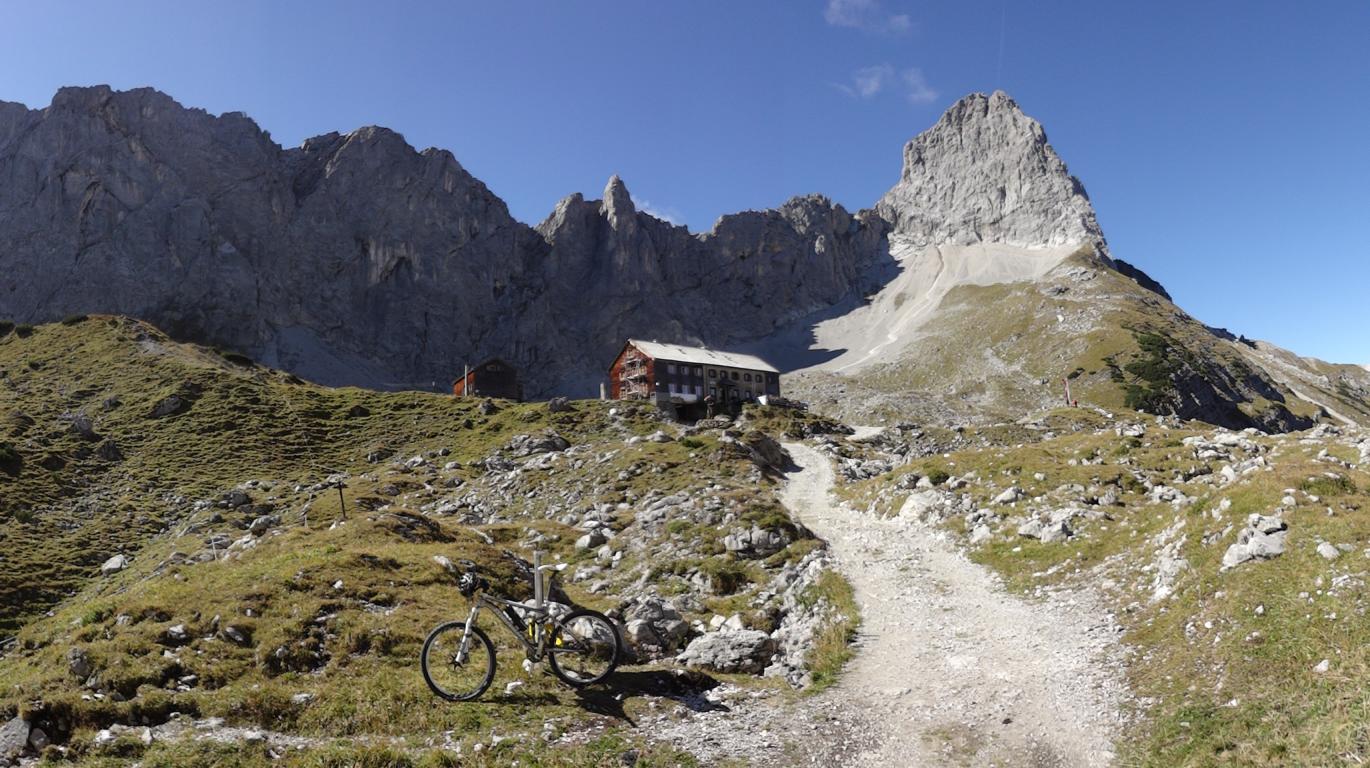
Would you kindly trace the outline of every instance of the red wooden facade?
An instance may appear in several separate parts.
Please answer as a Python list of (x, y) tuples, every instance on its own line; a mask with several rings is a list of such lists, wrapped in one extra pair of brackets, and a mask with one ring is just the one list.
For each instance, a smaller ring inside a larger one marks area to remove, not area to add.
[(464, 377), (456, 380), (453, 384), (453, 394), (459, 397), (467, 395), (522, 401), (523, 393), (517, 369), (499, 358), (492, 358), (471, 369)]

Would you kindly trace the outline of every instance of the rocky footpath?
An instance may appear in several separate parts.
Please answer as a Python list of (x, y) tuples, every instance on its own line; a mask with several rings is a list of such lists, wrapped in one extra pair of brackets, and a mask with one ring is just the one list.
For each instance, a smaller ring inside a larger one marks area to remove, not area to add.
[[(1060, 435), (912, 458), (878, 452), (881, 440), (865, 441), (867, 454), (859, 460), (835, 453), (850, 503), (893, 524), (927, 525), (949, 537), (974, 560), (989, 566), (1013, 588), (1041, 602), (1040, 611), (1089, 604), (1109, 615), (1105, 632), (1128, 643), (1119, 664), (1129, 669), (1139, 718), (1126, 728), (1125, 754), (1175, 761), (1194, 747), (1191, 736), (1168, 738), (1169, 729), (1186, 732), (1196, 701), (1215, 708), (1215, 735), (1200, 737), (1205, 749), (1227, 743), (1245, 755), (1262, 749), (1245, 734), (1242, 718), (1253, 710), (1313, 711), (1357, 688), (1366, 603), (1363, 591), (1370, 554), (1363, 513), (1370, 476), (1370, 437), (1357, 428), (1325, 423), (1304, 432), (1273, 434), (1129, 414), (1103, 419), (1079, 417), (1091, 427)], [(1345, 749), (1336, 739), (1309, 739), (1304, 722), (1278, 718), (1269, 738), (1298, 754), (1301, 764), (1314, 764)], [(1272, 664), (1302, 688), (1265, 686)], [(1339, 721), (1336, 710), (1319, 710), (1326, 728)], [(853, 471), (880, 462), (894, 466), (885, 472)], [(1174, 685), (1183, 669), (1186, 685)]]
[(823, 765), (964, 764), (1109, 765), (1122, 720), (1125, 686), (1120, 677), (1116, 622), (1079, 592), (1072, 601), (1043, 606), (1012, 596), (984, 569), (967, 561), (929, 522), (906, 515), (889, 518), (841, 504), (828, 495), (835, 481), (828, 457), (806, 444), (787, 445), (796, 462), (785, 492), (786, 505), (830, 542), (837, 566), (852, 581), (863, 619), (855, 657), (835, 687), (790, 704), (723, 690), (709, 693), (718, 706), (688, 719), (663, 718), (654, 727), (665, 738), (711, 763), (733, 758), (757, 766)]

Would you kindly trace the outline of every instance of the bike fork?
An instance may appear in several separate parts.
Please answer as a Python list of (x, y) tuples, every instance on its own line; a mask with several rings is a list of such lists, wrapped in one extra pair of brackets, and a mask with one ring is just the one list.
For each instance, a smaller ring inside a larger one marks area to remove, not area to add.
[(468, 656), (469, 651), (471, 634), (475, 624), (479, 608), (479, 604), (473, 605), (465, 623), (462, 638), (460, 642), (457, 657), (457, 663), (464, 663)]

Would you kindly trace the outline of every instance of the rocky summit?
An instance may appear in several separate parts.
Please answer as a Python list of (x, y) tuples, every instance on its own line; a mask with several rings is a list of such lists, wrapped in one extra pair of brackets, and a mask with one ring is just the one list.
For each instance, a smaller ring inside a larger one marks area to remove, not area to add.
[(932, 129), (921, 134), (906, 144), (900, 181), (878, 202), (877, 211), (901, 234), (909, 235), (923, 245), (966, 245), (989, 241), (1032, 248), (1105, 242), (1083, 185), (1073, 176), (1047, 140), (1043, 126), (1026, 115), (1008, 95), (1000, 91), (988, 96), (973, 93), (952, 106)]

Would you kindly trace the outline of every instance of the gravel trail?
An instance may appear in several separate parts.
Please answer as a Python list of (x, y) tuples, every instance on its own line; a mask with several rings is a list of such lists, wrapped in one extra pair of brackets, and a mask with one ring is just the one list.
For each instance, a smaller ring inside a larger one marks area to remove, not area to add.
[(1106, 766), (1112, 763), (1126, 690), (1121, 671), (1116, 625), (1106, 614), (1086, 607), (1082, 598), (1032, 602), (1006, 592), (992, 573), (966, 559), (944, 535), (912, 519), (879, 519), (832, 503), (833, 471), (827, 458), (805, 444), (785, 445), (799, 468), (791, 473), (781, 498), (793, 514), (831, 546), (839, 567), (853, 585), (863, 618), (855, 656), (834, 688), (794, 704), (751, 704), (681, 722), (667, 738), (710, 761), (731, 757), (752, 765), (987, 766)]

